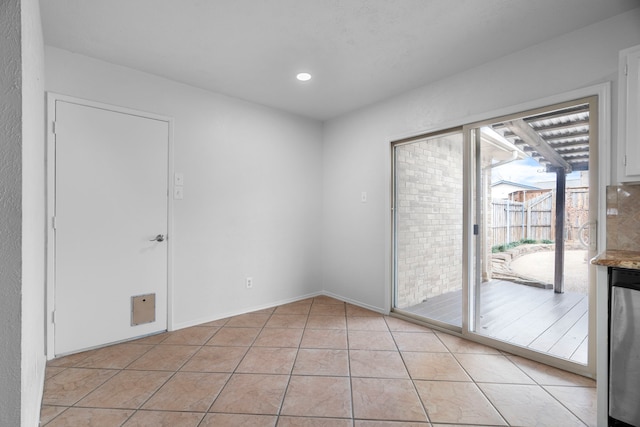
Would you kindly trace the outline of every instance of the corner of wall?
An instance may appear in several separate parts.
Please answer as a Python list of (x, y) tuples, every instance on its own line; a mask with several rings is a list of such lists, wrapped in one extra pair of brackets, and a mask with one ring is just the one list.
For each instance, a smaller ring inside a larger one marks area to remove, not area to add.
[(21, 256), (21, 199), (22, 195), (21, 182), (21, 85), (21, 49), (20, 0), (0, 1), (0, 49), (3, 53), (3, 67), (0, 67), (0, 92), (3, 98), (0, 107), (0, 186), (0, 260), (0, 338), (0, 406), (0, 425), (13, 426), (20, 424), (21, 362), (21, 277), (22, 273)]
[(21, 0), (21, 54), (21, 74), (22, 78), (21, 97), (21, 202), (22, 211), (20, 219), (22, 223), (21, 242), (21, 306), (20, 326), (22, 331), (20, 341), (20, 426), (38, 426), (43, 391), (46, 361), (45, 354), (45, 252), (46, 248), (45, 157), (45, 137), (44, 56), (44, 47), (39, 5), (38, 0)]

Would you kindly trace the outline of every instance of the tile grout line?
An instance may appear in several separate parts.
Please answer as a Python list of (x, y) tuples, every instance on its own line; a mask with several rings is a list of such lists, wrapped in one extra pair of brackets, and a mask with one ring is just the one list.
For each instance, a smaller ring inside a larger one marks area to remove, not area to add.
[[(147, 403), (166, 385), (176, 376), (182, 367), (186, 365), (195, 355), (203, 348), (204, 344), (197, 347), (200, 347), (178, 367), (173, 372), (149, 397), (136, 408), (134, 412), (125, 423), (141, 410), (144, 411), (143, 406)], [(157, 344), (157, 347), (161, 345), (162, 341)], [(157, 372), (151, 370), (148, 372)], [(171, 372), (169, 371), (163, 371), (166, 372)], [(163, 372), (162, 370), (158, 372)], [(214, 333), (212, 336), (216, 334)]]
[(581, 422), (586, 426), (588, 425), (582, 418), (575, 413), (561, 401), (557, 398), (549, 391), (547, 390), (545, 386), (541, 385), (538, 386), (553, 399), (557, 402), (564, 408), (568, 411), (573, 415)]
[[(456, 354), (485, 354), (483, 353), (456, 353), (451, 350), (441, 338), (437, 333), (436, 335), (437, 337), (444, 346), (448, 349), (450, 353), (454, 358), (460, 367), (466, 374), (470, 378), (472, 382), (490, 405), (496, 411), (506, 424), (508, 426), (512, 425), (507, 421), (507, 419), (505, 416), (496, 406), (493, 402), (486, 394), (484, 390), (480, 387), (479, 383), (470, 373), (459, 360)], [(507, 359), (509, 359), (502, 354), (499, 354)], [(504, 384), (502, 383), (494, 383), (497, 384)]]
[[(126, 369), (145, 355), (154, 349), (160, 347), (162, 344), (170, 335), (153, 345), (146, 351), (122, 368), (120, 368), (118, 373), (108, 379), (110, 380), (125, 371), (158, 372), (172, 372), (172, 374), (145, 400), (136, 408), (106, 408), (88, 407), (95, 409), (132, 410), (132, 413), (121, 425), (125, 424), (135, 416), (149, 400), (153, 398), (158, 392), (165, 385), (173, 378), (186, 361), (176, 370), (170, 371), (162, 371), (143, 369)], [(97, 386), (92, 392), (98, 389), (101, 386)], [(194, 355), (198, 352), (196, 351)]]
[(427, 423), (433, 426), (433, 422), (431, 421), (431, 417), (428, 412), (424, 402), (418, 390), (414, 379), (411, 374), (401, 350), (396, 339), (396, 337), (391, 330), (385, 315), (384, 320), (386, 324), (397, 351), (402, 361), (404, 367), (410, 380), (417, 397), (421, 405), (425, 415)]
[(275, 426), (277, 426), (279, 423), (282, 410), (291, 381), (293, 374), (294, 367), (297, 360), (304, 335), (313, 303), (313, 299), (312, 302), (309, 306), (309, 311), (306, 316), (305, 325), (302, 330), (302, 333), (297, 347), (296, 348), (296, 356), (295, 356), (289, 372), (287, 383), (284, 389), (281, 401), (276, 414)]
[[(133, 361), (121, 368), (104, 368), (92, 367), (88, 368), (84, 367), (78, 367), (77, 365), (88, 359), (89, 359), (90, 355), (88, 355), (72, 365), (66, 368), (65, 370), (70, 368), (83, 369), (106, 370), (112, 370), (119, 371), (106, 379), (81, 397), (59, 414), (57, 415), (46, 424), (52, 423), (53, 421), (71, 408), (78, 408), (101, 409), (105, 408), (88, 407), (80, 406), (76, 406), (81, 400), (85, 398), (92, 393), (125, 370), (129, 365), (140, 358), (145, 354), (155, 347), (155, 345), (153, 345)], [(137, 410), (133, 408), (133, 413), (123, 422), (126, 422), (135, 414)]]
[(546, 389), (544, 385), (539, 383), (534, 377), (530, 375), (521, 367), (517, 363), (513, 361), (511, 357), (505, 355), (505, 358), (524, 374), (528, 377), (541, 389), (568, 411), (573, 415), (581, 422), (586, 425), (587, 425), (583, 420), (562, 402)]
[[(500, 416), (504, 421), (507, 426), (511, 426), (511, 425), (505, 416), (496, 406), (493, 402), (487, 395), (485, 392), (480, 386), (478, 382), (470, 373), (459, 360), (455, 353), (451, 352), (452, 356), (456, 359), (456, 361), (469, 377), (475, 386), (491, 406)], [(482, 354), (480, 353), (459, 353), (462, 354)], [(503, 384), (501, 383), (494, 383), (497, 384)]]
[[(143, 402), (138, 408), (134, 409), (131, 415), (124, 420), (121, 426), (125, 424), (131, 420), (142, 406), (158, 392), (175, 374), (175, 371), (163, 384), (159, 386), (157, 390), (149, 396), (150, 397)], [(121, 369), (121, 373), (125, 370), (131, 365), (155, 348), (168, 338), (171, 335), (167, 335), (167, 337), (156, 343), (152, 346), (145, 352), (125, 366), (125, 367)]]
[(349, 337), (349, 323), (347, 310), (348, 308), (346, 303), (344, 303), (345, 332), (346, 345), (347, 359), (347, 368), (349, 379), (350, 396), (351, 402), (350, 401), (351, 413), (351, 425), (354, 426), (356, 417), (355, 414), (355, 402), (354, 395), (353, 378), (351, 364), (351, 349)]
[[(271, 318), (277, 307), (274, 307), (269, 316), (249, 345), (245, 353), (240, 359), (231, 373), (229, 373), (229, 376), (220, 390), (209, 406), (204, 416), (199, 425), (203, 423), (207, 415), (215, 412), (211, 412), (211, 411), (215, 403), (223, 392), (235, 374), (238, 368), (244, 360), (252, 348), (258, 338), (264, 329), (269, 319)], [(227, 325), (232, 318), (237, 317), (242, 315), (234, 316), (230, 317), (223, 327)], [(229, 328), (233, 328), (233, 326), (228, 326)], [(222, 347), (228, 347), (227, 345)]]
[[(252, 346), (253, 342), (257, 338), (257, 334), (256, 337), (240, 359), (234, 369), (229, 375), (227, 379), (221, 387), (219, 391), (206, 410), (202, 419), (196, 427), (202, 426), (204, 422), (211, 410), (214, 404), (217, 400), (222, 392), (228, 384), (234, 373), (237, 368), (244, 359)], [(224, 324), (220, 328), (207, 342), (207, 343), (221, 330), (226, 327), (229, 322), (231, 318), (227, 318)]]

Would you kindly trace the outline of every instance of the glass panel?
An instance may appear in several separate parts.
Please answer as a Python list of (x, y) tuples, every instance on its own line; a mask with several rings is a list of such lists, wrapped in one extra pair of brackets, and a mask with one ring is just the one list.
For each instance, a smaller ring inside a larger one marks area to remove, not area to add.
[(420, 140), (394, 146), (394, 247), (395, 265), (394, 308), (422, 317), (458, 327), (462, 326), (463, 244), (463, 138), (460, 132), (429, 136)]
[(589, 259), (594, 255), (589, 249), (588, 234), (590, 221), (589, 200), (589, 103), (548, 110), (475, 129), (481, 135), (478, 156), (478, 206), (480, 270), (477, 276), (478, 285), (475, 293), (477, 312), (475, 332), (505, 342), (582, 364), (587, 364), (588, 344), (590, 269)]

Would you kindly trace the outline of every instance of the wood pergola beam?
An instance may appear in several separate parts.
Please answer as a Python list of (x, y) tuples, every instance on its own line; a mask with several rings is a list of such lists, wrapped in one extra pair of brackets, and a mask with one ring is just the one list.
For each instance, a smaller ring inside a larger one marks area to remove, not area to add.
[(522, 119), (511, 120), (504, 124), (516, 135), (528, 145), (532, 147), (554, 167), (561, 168), (568, 174), (572, 171), (571, 165), (563, 159), (561, 155), (550, 146), (534, 129)]
[[(587, 117), (586, 119), (578, 120), (573, 121), (547, 125), (543, 126), (537, 126), (536, 130), (540, 132), (557, 131), (564, 130), (568, 130), (576, 128), (583, 128), (589, 126), (589, 120)], [(492, 126), (495, 129), (507, 127), (503, 124), (502, 124)], [(513, 136), (513, 134), (507, 131), (504, 135), (506, 139)]]

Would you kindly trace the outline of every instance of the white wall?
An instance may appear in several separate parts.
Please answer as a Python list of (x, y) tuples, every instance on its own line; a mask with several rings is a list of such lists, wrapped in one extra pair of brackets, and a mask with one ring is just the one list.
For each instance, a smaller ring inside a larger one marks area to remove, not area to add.
[[(602, 82), (616, 80), (618, 50), (640, 43), (640, 8), (511, 55), (325, 123), (323, 158), (323, 281), (325, 291), (385, 311), (390, 307), (390, 141), (401, 137), (490, 117), (498, 110)], [(368, 202), (364, 204), (359, 201), (361, 191), (368, 191)], [(616, 96), (612, 101), (615, 121)], [(611, 156), (615, 160), (615, 148)]]
[(38, 0), (22, 0), (22, 146), (22, 356), (21, 403), (21, 426), (39, 426), (39, 416), (45, 367), (45, 253), (46, 228), (45, 167), (44, 120), (45, 116), (44, 81), (44, 48)]
[(12, 0), (0, 3), (0, 47), (3, 65), (0, 69), (0, 92), (3, 98), (0, 107), (0, 337), (0, 426), (38, 426), (42, 388), (44, 377), (44, 279), (45, 209), (44, 151), (43, 44), (38, 0)]
[(22, 165), (21, 141), (22, 137), (21, 118), (21, 89), (20, 0), (10, 0), (0, 2), (0, 50), (3, 56), (0, 71), (0, 91), (2, 99), (0, 103), (0, 290), (0, 382), (0, 426), (20, 426), (21, 357), (21, 285), (22, 279), (21, 256), (21, 221), (22, 209), (21, 205), (22, 191), (21, 185)]
[[(158, 77), (46, 46), (46, 90), (54, 92), (174, 117), (174, 149), (175, 171), (184, 174), (184, 200), (175, 200), (173, 241), (174, 324), (177, 328), (293, 299), (321, 291), (320, 233), (321, 229), (321, 148), (322, 128), (320, 123), (269, 108), (195, 88)], [(255, 284), (251, 290), (245, 289), (245, 279), (252, 276)]]

